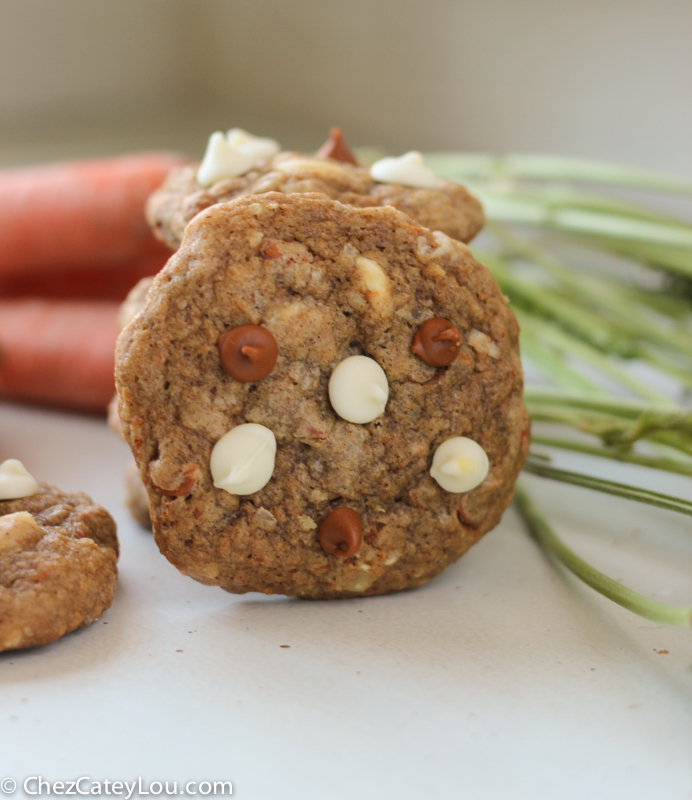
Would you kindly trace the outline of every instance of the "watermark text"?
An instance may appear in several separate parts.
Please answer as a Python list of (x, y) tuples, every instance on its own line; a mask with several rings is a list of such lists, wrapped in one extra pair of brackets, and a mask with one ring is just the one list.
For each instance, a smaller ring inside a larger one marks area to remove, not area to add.
[[(27, 796), (69, 796), (102, 795), (121, 797), (128, 800), (133, 797), (148, 796), (155, 797), (161, 795), (212, 796), (233, 795), (233, 787), (231, 781), (192, 781), (184, 782), (155, 780), (148, 782), (140, 777), (132, 781), (106, 779), (102, 780), (92, 780), (88, 775), (72, 780), (49, 781), (40, 776), (30, 776), (23, 781), (22, 788)], [(17, 788), (17, 781), (12, 778), (5, 778), (0, 781), (0, 791), (5, 794), (13, 794)]]

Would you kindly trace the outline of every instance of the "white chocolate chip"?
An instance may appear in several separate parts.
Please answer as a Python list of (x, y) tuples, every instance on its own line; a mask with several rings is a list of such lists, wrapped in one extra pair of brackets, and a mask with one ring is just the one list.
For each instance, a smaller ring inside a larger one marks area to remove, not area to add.
[(445, 491), (456, 493), (468, 492), (480, 484), (488, 474), (489, 468), (489, 463), (487, 455), (481, 446), (474, 441), (466, 437), (455, 437), (446, 440), (437, 449), (433, 458), (430, 474)]
[(468, 344), (478, 353), (487, 355), (494, 359), (500, 358), (500, 350), (490, 337), (476, 329), (472, 329), (468, 337)]
[(359, 355), (347, 358), (338, 365), (333, 372), (329, 382), (329, 395), (332, 406), (339, 416), (352, 423), (362, 424), (373, 421), (383, 413), (389, 396), (389, 388), (387, 378), (384, 371), (376, 361), (368, 357)]
[(228, 144), (223, 132), (215, 132), (210, 137), (204, 157), (197, 172), (197, 182), (204, 187), (208, 187), (221, 180), (242, 175), (250, 169), (254, 162), (253, 156), (238, 149)]
[(266, 138), (255, 137), (239, 128), (233, 128), (225, 135), (219, 131), (212, 134), (209, 140), (205, 154), (197, 173), (197, 182), (204, 187), (208, 187), (221, 180), (238, 177), (249, 171), (254, 165), (275, 155), (279, 152), (280, 146), (276, 141)]
[(359, 287), (365, 295), (372, 308), (382, 316), (391, 316), (392, 305), (391, 281), (376, 261), (361, 256), (356, 258), (355, 264), (359, 280)]
[(270, 138), (256, 137), (239, 128), (231, 128), (226, 135), (226, 139), (229, 145), (234, 148), (253, 158), (253, 164), (270, 159), (280, 151), (280, 146), (278, 142)]
[(415, 188), (422, 188), (437, 189), (442, 187), (444, 182), (436, 177), (433, 172), (424, 165), (421, 152), (411, 151), (399, 157), (387, 157), (375, 162), (370, 169), (370, 175), (372, 179), (380, 183), (397, 184)]
[(275, 464), (276, 440), (272, 431), (263, 425), (252, 423), (244, 423), (230, 430), (217, 441), (211, 453), (210, 465), (214, 486), (235, 495), (249, 495), (259, 491), (268, 483), (272, 476)]
[(17, 552), (30, 549), (42, 539), (45, 532), (36, 522), (32, 515), (25, 510), (0, 517), (0, 555), (6, 554), (10, 552)]
[(0, 464), (0, 500), (18, 499), (36, 494), (39, 490), (39, 486), (37, 482), (26, 469), (20, 460), (14, 459), (8, 459)]

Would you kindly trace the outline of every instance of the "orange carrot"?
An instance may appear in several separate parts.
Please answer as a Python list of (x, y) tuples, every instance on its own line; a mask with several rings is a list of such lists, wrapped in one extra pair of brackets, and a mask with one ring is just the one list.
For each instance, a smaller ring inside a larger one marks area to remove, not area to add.
[(149, 194), (160, 185), (170, 168), (186, 161), (183, 156), (163, 151), (101, 159), (67, 162), (50, 165), (0, 171), (0, 276), (120, 264), (151, 254), (161, 254), (165, 251), (152, 235), (144, 218), (144, 205)]
[(55, 272), (41, 272), (0, 277), (0, 297), (5, 298), (82, 299), (123, 301), (132, 287), (142, 278), (156, 274), (165, 264), (171, 251), (167, 250), (164, 254), (147, 255), (122, 265), (99, 265)]
[(34, 300), (0, 301), (0, 398), (81, 410), (104, 411), (114, 392), (114, 349), (118, 333), (117, 316), (119, 304), (106, 302), (65, 302)]

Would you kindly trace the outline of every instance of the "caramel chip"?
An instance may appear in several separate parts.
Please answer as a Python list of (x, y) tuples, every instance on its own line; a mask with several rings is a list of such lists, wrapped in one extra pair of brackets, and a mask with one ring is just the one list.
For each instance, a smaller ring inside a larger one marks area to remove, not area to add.
[(362, 544), (362, 526), (360, 517), (355, 510), (345, 507), (341, 507), (330, 513), (322, 523), (319, 533), (319, 540), (323, 549), (330, 554), (343, 558), (349, 558), (356, 554)]
[(341, 130), (335, 127), (331, 129), (329, 138), (321, 148), (316, 152), (316, 156), (320, 158), (329, 158), (344, 163), (349, 163), (358, 166), (358, 162), (354, 155), (345, 143)]
[(433, 318), (426, 321), (418, 330), (411, 348), (412, 352), (417, 355), (428, 364), (435, 367), (447, 366), (453, 362), (459, 353), (461, 342), (461, 332), (447, 320), (442, 318)]
[(252, 382), (261, 380), (269, 375), (274, 369), (278, 355), (278, 344), (270, 331), (257, 325), (247, 324), (234, 327), (222, 334), (218, 341), (218, 347), (221, 360), (224, 369), (231, 377), (241, 382)]

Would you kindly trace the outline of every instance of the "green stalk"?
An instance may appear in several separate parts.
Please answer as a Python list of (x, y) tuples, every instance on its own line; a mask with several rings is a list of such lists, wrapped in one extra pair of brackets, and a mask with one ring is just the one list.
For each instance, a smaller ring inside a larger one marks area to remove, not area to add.
[[(591, 276), (580, 275), (546, 254), (540, 247), (512, 235), (505, 226), (498, 223), (489, 223), (488, 228), (510, 252), (539, 265), (555, 279), (572, 300), (577, 297), (583, 302), (598, 309), (601, 316), (605, 313), (621, 331), (637, 339), (649, 339), (662, 345), (677, 349), (692, 358), (692, 334), (680, 327), (668, 330), (649, 320), (646, 310), (628, 300), (621, 284), (595, 279)], [(536, 291), (543, 291), (537, 287)]]
[(631, 358), (639, 355), (638, 345), (611, 324), (592, 312), (576, 304), (571, 300), (560, 295), (553, 290), (522, 279), (512, 272), (504, 261), (496, 256), (484, 253), (475, 256), (490, 269), (505, 294), (509, 296), (511, 301), (524, 308), (530, 313), (535, 313), (546, 318), (555, 320), (574, 335), (602, 351), (613, 353), (625, 358)]
[(681, 460), (659, 456), (649, 456), (631, 451), (589, 444), (569, 439), (532, 434), (531, 443), (562, 449), (633, 464), (692, 477), (692, 463), (688, 463)]
[(640, 432), (635, 423), (615, 417), (593, 411), (556, 406), (526, 404), (532, 421), (566, 425), (576, 430), (593, 435), (601, 439), (604, 444), (624, 448), (629, 447), (639, 438), (645, 438), (644, 434), (637, 436)]
[[(579, 208), (569, 204), (562, 205), (549, 197), (531, 196), (510, 191), (496, 192), (468, 183), (468, 188), (478, 197), (482, 204), (488, 219), (510, 223), (538, 226), (570, 234), (598, 237), (617, 242), (624, 240), (647, 245), (681, 248), (692, 253), (692, 228), (676, 223), (666, 223), (654, 220), (625, 216), (618, 212), (606, 212)], [(679, 271), (692, 275), (692, 263), (687, 270), (683, 264)]]
[(537, 509), (522, 485), (518, 483), (515, 489), (515, 498), (518, 509), (529, 529), (536, 539), (562, 562), (564, 566), (589, 586), (616, 603), (643, 617), (657, 622), (680, 627), (692, 627), (692, 608), (680, 608), (666, 605), (650, 600), (615, 581), (594, 568), (578, 556), (560, 540)]
[(677, 274), (688, 277), (692, 274), (692, 255), (688, 247), (677, 247), (669, 245), (658, 245), (650, 243), (625, 239), (615, 239), (608, 237), (590, 236), (586, 240), (597, 249), (606, 250), (642, 263)]
[[(531, 316), (516, 307), (515, 314), (520, 324), (522, 352), (525, 348), (526, 337), (528, 332), (536, 339), (550, 345), (550, 347), (564, 355), (571, 355), (591, 365), (604, 375), (643, 398), (658, 403), (666, 403), (666, 396), (635, 378), (628, 372), (620, 367), (615, 360), (606, 357), (598, 350), (571, 336), (562, 330), (551, 326), (543, 320)], [(563, 359), (559, 358), (556, 361), (564, 363)], [(545, 369), (547, 376), (552, 377)]]
[(651, 505), (661, 508), (692, 516), (692, 502), (672, 496), (644, 489), (583, 474), (560, 469), (546, 464), (527, 461), (523, 468), (526, 472), (561, 482), (570, 484)]
[(528, 325), (522, 329), (520, 337), (522, 353), (522, 357), (530, 361), (550, 380), (563, 389), (572, 392), (591, 394), (600, 394), (601, 390), (574, 370), (542, 340), (533, 333)]
[(439, 152), (425, 154), (425, 163), (440, 175), (452, 174), (463, 179), (479, 179), (490, 180), (503, 179), (558, 180), (578, 181), (627, 188), (687, 195), (692, 197), (692, 183), (663, 174), (590, 160), (555, 156), (510, 154), (503, 156), (480, 153)]
[(665, 352), (658, 348), (652, 346), (648, 343), (642, 343), (640, 355), (641, 359), (649, 363), (664, 373), (674, 378), (681, 384), (687, 388), (692, 390), (692, 371), (689, 367), (685, 368), (685, 364), (680, 362), (680, 359)]
[(648, 411), (659, 411), (663, 413), (683, 413), (692, 427), (692, 412), (683, 411), (671, 403), (655, 405), (637, 400), (604, 396), (596, 398), (564, 393), (554, 390), (536, 387), (530, 387), (525, 390), (524, 395), (525, 402), (546, 404), (598, 411), (629, 419), (633, 419)]
[(575, 402), (571, 406), (565, 397), (556, 397), (556, 402), (552, 403), (547, 398), (542, 401), (533, 400), (528, 390), (525, 394), (525, 404), (533, 421), (539, 421), (564, 424), (586, 433), (599, 437), (604, 444), (625, 449), (641, 439), (657, 442), (692, 456), (692, 414), (679, 410), (658, 410), (652, 407), (631, 415), (631, 408), (624, 404), (623, 413), (618, 413), (616, 404), (605, 396), (591, 397), (583, 395), (576, 398), (568, 398)]
[(679, 297), (656, 290), (650, 290), (613, 281), (611, 283), (613, 289), (619, 288), (623, 295), (635, 303), (646, 306), (655, 312), (679, 323), (683, 320), (689, 320), (692, 310), (689, 303)]
[(639, 438), (644, 438), (652, 442), (661, 444), (683, 453), (688, 456), (692, 456), (692, 440), (688, 439), (684, 439), (676, 433), (669, 431), (661, 431)]

